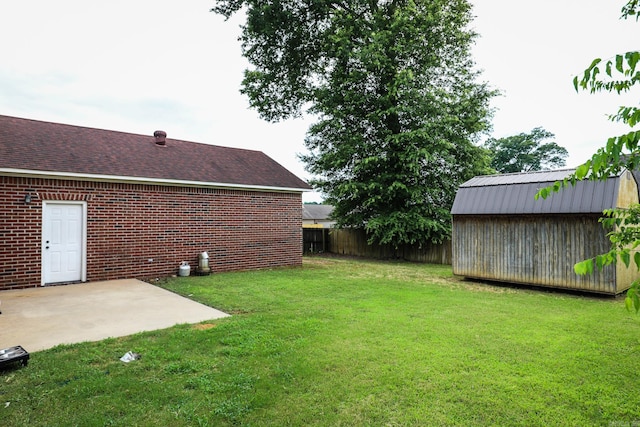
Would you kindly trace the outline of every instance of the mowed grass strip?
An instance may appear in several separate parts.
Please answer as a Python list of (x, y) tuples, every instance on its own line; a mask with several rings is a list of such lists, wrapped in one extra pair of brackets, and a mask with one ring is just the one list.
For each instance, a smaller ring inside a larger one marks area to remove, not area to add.
[[(34, 354), (27, 368), (0, 371), (0, 410), (0, 422), (9, 425), (102, 425), (409, 426), (442, 425), (479, 426), (543, 426), (636, 425), (640, 423), (640, 398), (636, 365), (640, 348), (640, 318), (625, 311), (623, 298), (598, 297), (469, 282), (453, 276), (450, 267), (398, 262), (383, 262), (325, 257), (307, 257), (302, 268), (278, 269), (170, 279), (159, 285), (234, 315), (229, 318), (98, 342), (59, 347)], [(117, 360), (129, 349), (142, 354), (141, 360), (126, 364)]]

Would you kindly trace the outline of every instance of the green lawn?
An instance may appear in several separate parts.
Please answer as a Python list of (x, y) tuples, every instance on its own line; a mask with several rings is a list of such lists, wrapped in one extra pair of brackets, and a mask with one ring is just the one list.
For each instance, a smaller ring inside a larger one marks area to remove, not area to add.
[[(0, 425), (59, 426), (179, 426), (183, 425), (324, 426), (640, 426), (640, 397), (636, 367), (640, 346), (640, 317), (625, 311), (623, 298), (608, 298), (479, 284), (453, 277), (449, 266), (312, 257), (304, 259), (304, 267), (170, 279), (161, 286), (234, 315), (230, 318), (99, 342), (64, 346), (33, 354), (28, 367), (0, 371)], [(118, 360), (129, 349), (142, 354), (141, 360), (125, 364)]]

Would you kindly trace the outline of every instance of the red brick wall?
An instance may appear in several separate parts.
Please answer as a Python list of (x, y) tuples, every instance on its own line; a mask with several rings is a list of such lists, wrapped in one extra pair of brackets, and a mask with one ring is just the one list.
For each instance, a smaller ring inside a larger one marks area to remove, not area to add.
[[(74, 181), (10, 177), (0, 177), (0, 290), (41, 285), (41, 243), (42, 201), (69, 200), (81, 200), (87, 202), (87, 281), (127, 278), (139, 278), (143, 279), (175, 275), (182, 260), (189, 262), (194, 273), (200, 252), (207, 251), (212, 272), (254, 269), (283, 266), (298, 266), (302, 264), (302, 207), (301, 194), (177, 187), (168, 186)], [(24, 204), (25, 193), (31, 193), (33, 197), (31, 204)]]

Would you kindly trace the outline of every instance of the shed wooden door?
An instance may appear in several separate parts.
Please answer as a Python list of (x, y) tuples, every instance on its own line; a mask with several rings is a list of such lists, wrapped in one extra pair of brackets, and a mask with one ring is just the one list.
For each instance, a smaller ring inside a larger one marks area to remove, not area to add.
[(43, 250), (42, 279), (43, 284), (80, 281), (84, 279), (84, 271), (85, 223), (84, 218), (85, 206), (81, 203), (56, 203), (44, 202), (43, 207), (43, 233), (42, 238)]

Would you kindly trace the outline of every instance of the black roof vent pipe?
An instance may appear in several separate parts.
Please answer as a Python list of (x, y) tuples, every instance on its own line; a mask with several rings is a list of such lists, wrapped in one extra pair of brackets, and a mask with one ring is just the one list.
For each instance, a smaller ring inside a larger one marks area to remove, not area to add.
[(166, 136), (167, 136), (166, 132), (165, 132), (161, 130), (158, 130), (154, 132), (155, 143), (158, 145), (162, 145), (162, 146), (166, 145)]

